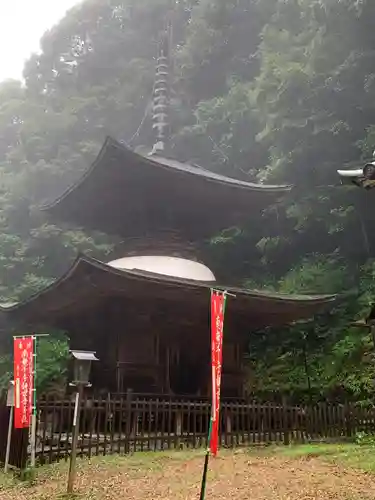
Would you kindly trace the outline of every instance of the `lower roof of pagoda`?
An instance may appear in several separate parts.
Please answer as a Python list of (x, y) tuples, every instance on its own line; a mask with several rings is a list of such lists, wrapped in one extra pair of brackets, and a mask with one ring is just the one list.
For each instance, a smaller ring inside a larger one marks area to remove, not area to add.
[(156, 239), (160, 237), (160, 232), (172, 232), (185, 242), (202, 240), (215, 234), (221, 230), (244, 222), (249, 219), (261, 216), (261, 211), (291, 189), (289, 186), (278, 186), (255, 184), (216, 174), (203, 168), (154, 155), (146, 156), (137, 153), (111, 138), (107, 138), (97, 158), (80, 179), (68, 189), (58, 199), (40, 208), (54, 219), (68, 222), (78, 226), (128, 238), (148, 235)]
[(237, 320), (249, 330), (262, 328), (267, 326), (287, 324), (296, 320), (307, 319), (320, 312), (335, 300), (335, 296), (330, 295), (316, 296), (285, 295), (260, 291), (252, 291), (205, 282), (191, 280), (140, 271), (135, 269), (129, 270), (117, 269), (94, 259), (81, 255), (75, 261), (66, 274), (40, 292), (21, 302), (1, 308), (1, 314), (6, 322), (15, 325), (21, 324), (30, 327), (37, 327), (67, 329), (72, 318), (84, 315), (95, 316), (95, 311), (104, 301), (121, 299), (124, 311), (128, 305), (136, 315), (138, 305), (155, 304), (160, 311), (181, 310), (188, 316), (195, 311), (200, 311), (204, 314), (209, 311), (210, 289), (213, 285), (218, 289), (225, 290), (234, 295), (228, 298), (226, 317)]

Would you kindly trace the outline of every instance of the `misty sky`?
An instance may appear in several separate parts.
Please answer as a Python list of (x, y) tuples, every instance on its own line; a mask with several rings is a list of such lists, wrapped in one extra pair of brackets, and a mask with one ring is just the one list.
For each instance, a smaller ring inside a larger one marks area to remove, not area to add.
[(21, 78), (24, 63), (32, 53), (39, 51), (39, 41), (43, 34), (47, 30), (57, 23), (64, 15), (68, 9), (81, 2), (79, 0), (0, 0), (0, 81), (9, 78)]

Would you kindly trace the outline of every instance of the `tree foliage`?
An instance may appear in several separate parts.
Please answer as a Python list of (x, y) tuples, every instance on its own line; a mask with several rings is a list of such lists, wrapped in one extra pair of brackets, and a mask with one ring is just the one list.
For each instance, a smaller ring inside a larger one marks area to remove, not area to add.
[[(82, 173), (97, 152), (107, 133), (135, 147), (153, 145), (149, 108), (154, 78), (156, 46), (167, 15), (172, 19), (174, 52), (171, 126), (174, 155), (241, 179), (294, 184), (292, 194), (263, 213), (252, 214), (247, 225), (212, 236), (208, 260), (228, 282), (255, 288), (267, 288), (287, 293), (341, 293), (343, 298), (334, 311), (312, 323), (249, 335), (249, 388), (305, 391), (308, 384), (316, 395), (332, 398), (346, 393), (362, 399), (372, 394), (374, 367), (371, 340), (367, 333), (348, 327), (351, 321), (366, 314), (374, 295), (375, 237), (372, 193), (338, 187), (337, 168), (353, 165), (367, 158), (375, 148), (375, 74), (373, 68), (375, 37), (372, 27), (375, 5), (369, 0), (175, 0), (87, 0), (70, 11), (62, 21), (41, 38), (41, 52), (30, 59), (24, 67), (24, 83), (9, 81), (0, 83), (0, 296), (3, 301), (19, 300), (44, 287), (63, 272), (79, 250), (105, 260), (120, 249), (122, 243), (105, 235), (89, 233), (85, 228), (58, 226), (44, 219), (37, 208), (44, 200), (53, 198)], [(60, 339), (50, 348), (62, 353)]]

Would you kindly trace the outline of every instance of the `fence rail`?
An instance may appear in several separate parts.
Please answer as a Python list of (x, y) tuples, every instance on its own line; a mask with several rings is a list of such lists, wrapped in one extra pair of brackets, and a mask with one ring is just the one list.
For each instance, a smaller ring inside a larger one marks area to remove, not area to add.
[[(78, 443), (78, 455), (85, 456), (103, 455), (141, 451), (152, 451), (187, 448), (207, 447), (207, 434), (211, 409), (209, 401), (197, 400), (192, 401), (142, 396), (129, 393), (127, 395), (104, 398), (85, 398), (82, 402), (80, 412), (80, 433)], [(358, 432), (375, 433), (375, 408), (359, 408), (353, 405), (332, 405), (323, 403), (313, 406), (288, 406), (284, 405), (247, 403), (243, 401), (224, 401), (221, 406), (220, 436), (219, 441), (222, 447), (233, 447), (276, 443), (285, 444), (327, 439), (337, 440), (351, 438)], [(50, 463), (68, 458), (71, 453), (74, 400), (63, 400), (47, 399), (39, 401), (38, 406), (36, 453), (40, 463)], [(26, 446), (23, 439), (22, 446)]]

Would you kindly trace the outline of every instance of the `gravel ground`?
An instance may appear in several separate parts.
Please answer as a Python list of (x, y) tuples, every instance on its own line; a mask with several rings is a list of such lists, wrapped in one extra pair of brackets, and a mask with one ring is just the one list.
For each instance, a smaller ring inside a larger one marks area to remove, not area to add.
[[(296, 458), (257, 456), (245, 452), (235, 453), (221, 452), (218, 458), (210, 460), (206, 499), (267, 500), (332, 500), (360, 500), (375, 499), (375, 476), (363, 472), (326, 462), (316, 458)], [(198, 499), (203, 462), (203, 457), (184, 453), (171, 456), (156, 455), (138, 456), (128, 459), (120, 457), (81, 463), (76, 482), (77, 498), (82, 500), (99, 499), (116, 499), (139, 500), (144, 499), (183, 500)], [(0, 482), (0, 500), (54, 500), (68, 498), (64, 495), (67, 469), (66, 464), (44, 469), (38, 478), (37, 485), (28, 487), (9, 482)]]

